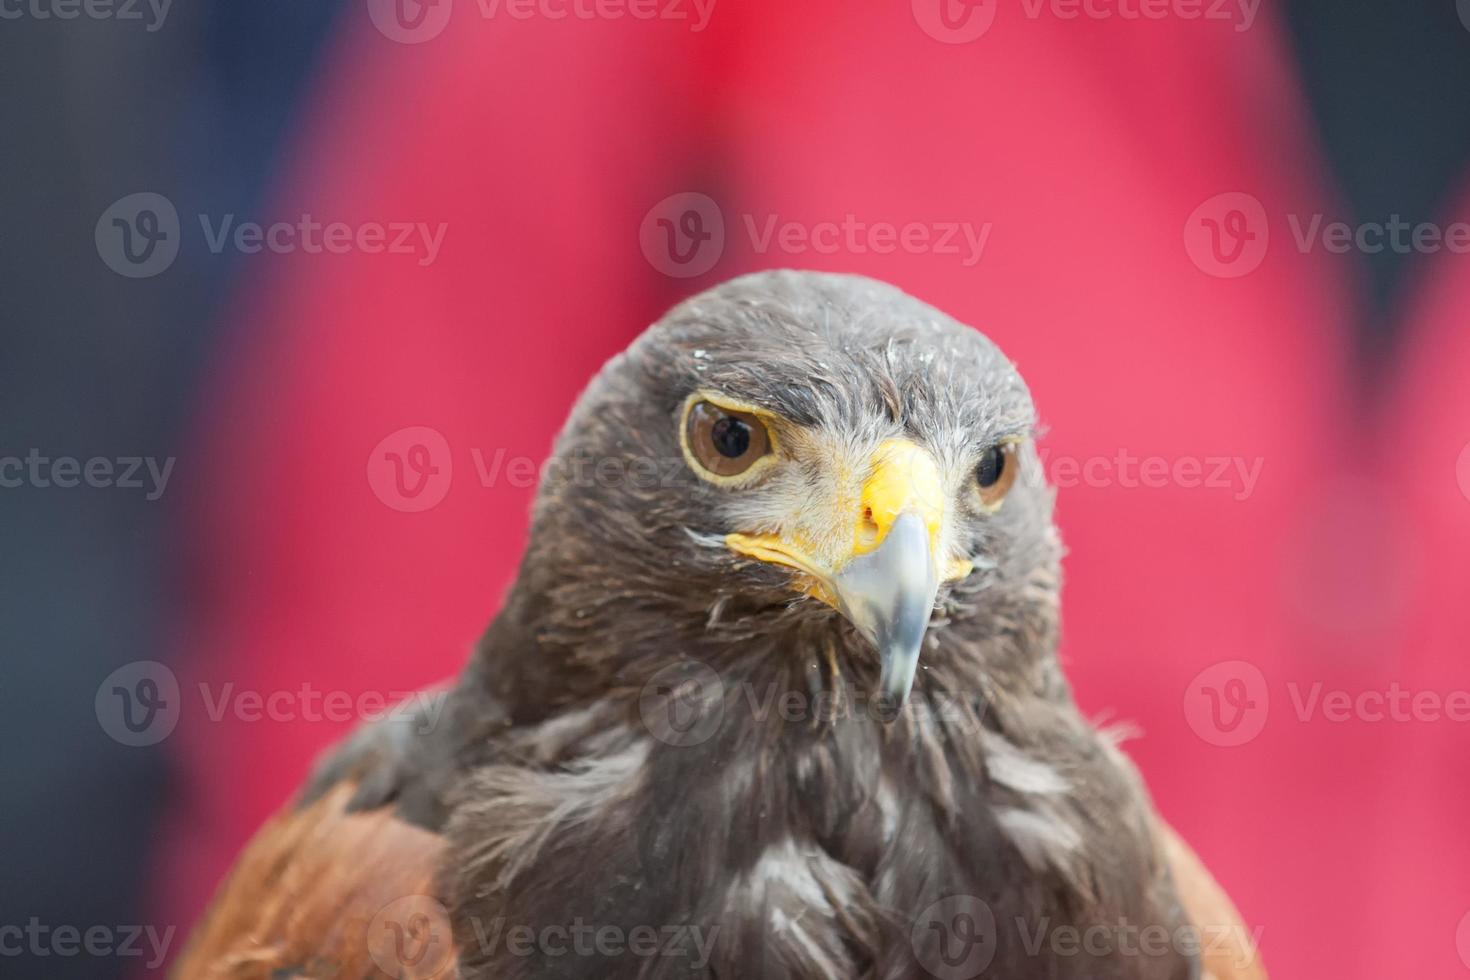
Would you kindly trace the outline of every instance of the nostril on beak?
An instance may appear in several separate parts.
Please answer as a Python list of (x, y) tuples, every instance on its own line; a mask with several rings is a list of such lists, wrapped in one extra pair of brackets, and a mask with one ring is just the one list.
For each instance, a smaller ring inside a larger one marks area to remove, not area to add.
[(873, 511), (871, 505), (864, 508), (858, 534), (860, 547), (864, 549), (872, 548), (877, 542), (880, 534), (880, 529), (873, 516)]

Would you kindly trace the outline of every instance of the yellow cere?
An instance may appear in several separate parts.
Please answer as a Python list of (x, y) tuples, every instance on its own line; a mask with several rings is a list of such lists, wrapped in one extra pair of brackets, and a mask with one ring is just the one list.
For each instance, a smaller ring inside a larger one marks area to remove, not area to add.
[(873, 456), (870, 474), (862, 489), (861, 498), (862, 511), (854, 532), (853, 556), (866, 554), (879, 546), (900, 514), (911, 511), (921, 516), (927, 528), (932, 549), (937, 547), (944, 515), (945, 493), (938, 466), (932, 454), (912, 441), (891, 438), (880, 445)]

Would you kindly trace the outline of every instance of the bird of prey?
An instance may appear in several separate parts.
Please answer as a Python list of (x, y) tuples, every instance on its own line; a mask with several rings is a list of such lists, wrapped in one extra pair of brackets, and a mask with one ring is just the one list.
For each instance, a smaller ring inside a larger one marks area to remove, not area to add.
[(895, 288), (863, 277), (781, 271), (743, 276), (681, 303), (602, 369), (577, 402), (544, 470), (520, 573), (432, 726), (410, 716), (363, 727), (326, 757), (302, 793), (245, 850), (183, 954), (175, 975), (194, 978), (791, 978), (1262, 978), (1265, 972), (1233, 907), (1195, 856), (1156, 816), (1138, 776), (1110, 737), (1082, 718), (1057, 661), (1060, 544), (1033, 440), (1037, 415), (1013, 364), (983, 335)]

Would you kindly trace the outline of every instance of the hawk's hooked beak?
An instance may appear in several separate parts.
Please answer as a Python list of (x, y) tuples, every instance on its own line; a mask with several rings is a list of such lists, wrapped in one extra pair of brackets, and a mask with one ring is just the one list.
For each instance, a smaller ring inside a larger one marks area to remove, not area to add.
[(940, 581), (963, 577), (970, 572), (971, 562), (947, 558), (939, 553), (946, 498), (937, 462), (927, 450), (908, 440), (896, 439), (883, 443), (874, 454), (852, 520), (851, 544), (829, 561), (786, 535), (728, 535), (726, 545), (740, 554), (802, 571), (807, 592), (837, 608), (878, 651), (881, 665), (877, 702), (884, 719), (893, 720), (908, 698)]

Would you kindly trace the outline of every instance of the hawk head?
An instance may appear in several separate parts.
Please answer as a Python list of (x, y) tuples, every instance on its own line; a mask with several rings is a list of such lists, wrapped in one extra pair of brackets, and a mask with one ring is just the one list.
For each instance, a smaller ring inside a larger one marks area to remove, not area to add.
[(793, 676), (820, 666), (858, 678), (885, 719), (901, 709), (919, 672), (947, 670), (943, 636), (953, 634), (983, 657), (989, 634), (1022, 633), (1044, 645), (1050, 639), (1057, 553), (1050, 503), (1030, 441), (1037, 421), (1027, 388), (1010, 361), (983, 335), (891, 286), (858, 276), (781, 271), (742, 276), (680, 304), (604, 368), (578, 402), (559, 440), (538, 497), (531, 542), (518, 587), (541, 602), (520, 614), (533, 620), (539, 643), (564, 654), (562, 665), (611, 668), (623, 682), (635, 684), (676, 656)]

